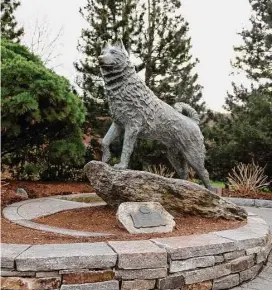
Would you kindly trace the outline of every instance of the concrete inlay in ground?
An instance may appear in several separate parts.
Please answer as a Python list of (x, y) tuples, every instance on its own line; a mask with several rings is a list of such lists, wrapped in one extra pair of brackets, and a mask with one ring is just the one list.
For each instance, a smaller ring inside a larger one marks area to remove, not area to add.
[[(57, 213), (66, 210), (98, 206), (105, 205), (105, 202), (101, 201), (91, 202), (93, 203), (77, 202), (69, 200), (62, 200), (59, 195), (53, 198), (43, 198), (19, 202), (10, 205), (3, 210), (3, 214), (5, 218), (13, 222), (22, 226), (34, 229), (39, 230), (56, 233), (78, 237), (95, 237), (110, 236), (110, 234), (101, 233), (84, 231), (80, 231), (67, 229), (44, 225), (31, 221), (32, 219)], [(83, 196), (79, 193), (78, 198)], [(85, 199), (87, 196), (85, 193), (84, 195)]]
[(106, 204), (99, 196), (94, 193), (82, 193), (78, 194), (74, 194), (66, 195), (59, 196), (60, 199), (65, 200), (77, 202), (92, 203), (97, 203)]

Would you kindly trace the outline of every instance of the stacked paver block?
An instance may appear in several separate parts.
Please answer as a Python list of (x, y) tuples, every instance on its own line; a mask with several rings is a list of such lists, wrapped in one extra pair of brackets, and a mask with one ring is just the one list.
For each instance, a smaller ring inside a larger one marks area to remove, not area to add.
[[(119, 289), (119, 282), (114, 279), (114, 269), (117, 259), (117, 254), (105, 243), (77, 243), (75, 244), (63, 244), (41, 245), (36, 245), (29, 247), (25, 250), (26, 246), (21, 248), (21, 254), (18, 248), (12, 264), (4, 255), (4, 258), (7, 262), (1, 265), (6, 267), (5, 271), (9, 270), (9, 272), (16, 271), (16, 276), (12, 278), (9, 273), (2, 273), (2, 276), (9, 276), (2, 278), (2, 289), (33, 289), (31, 290), (54, 289), (68, 290), (75, 289), (114, 290)], [(2, 252), (13, 245), (3, 245)], [(30, 273), (26, 279), (24, 273)]]
[(263, 220), (255, 216), (250, 216), (247, 225), (238, 229), (211, 233), (207, 234), (136, 241), (110, 241), (106, 243), (87, 243), (47, 245), (22, 245), (2, 244), (2, 285), (1, 289), (6, 290), (46, 290), (55, 289), (62, 290), (112, 290), (179, 289), (187, 290), (196, 289), (228, 289), (254, 278), (262, 268), (271, 249), (271, 238), (268, 226)]
[(156, 285), (156, 281), (167, 278), (168, 272), (167, 251), (159, 247), (151, 241), (145, 240), (141, 241), (129, 241), (125, 242), (121, 241), (115, 242), (109, 242), (109, 244), (118, 255), (118, 261), (116, 269), (116, 276), (121, 280), (121, 290), (130, 289), (154, 289)]

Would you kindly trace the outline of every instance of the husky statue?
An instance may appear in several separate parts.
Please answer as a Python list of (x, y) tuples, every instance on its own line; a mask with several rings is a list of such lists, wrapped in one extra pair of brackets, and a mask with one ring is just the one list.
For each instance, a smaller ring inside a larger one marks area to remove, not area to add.
[[(187, 104), (181, 103), (177, 103), (172, 107), (155, 96), (153, 92), (147, 87), (142, 79), (138, 76), (125, 48), (121, 40), (113, 44), (105, 43), (98, 59), (105, 85), (106, 92), (108, 99), (109, 107), (113, 122), (110, 127), (102, 142), (103, 155), (102, 161), (108, 163), (111, 157), (110, 144), (119, 136), (124, 133), (124, 139), (120, 163), (113, 166), (118, 169), (127, 169), (137, 138), (153, 139), (162, 142), (168, 149), (167, 157), (181, 179), (188, 179), (188, 164), (196, 171), (206, 188), (211, 189), (208, 173), (204, 166), (205, 154), (204, 138), (198, 126), (199, 118), (197, 112)], [(181, 113), (187, 110), (189, 117)]]

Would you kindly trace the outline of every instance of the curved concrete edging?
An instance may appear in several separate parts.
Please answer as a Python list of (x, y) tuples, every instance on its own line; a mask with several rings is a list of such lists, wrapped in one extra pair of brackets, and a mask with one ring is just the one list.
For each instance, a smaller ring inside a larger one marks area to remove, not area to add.
[[(83, 231), (72, 230), (56, 227), (46, 225), (33, 222), (32, 219), (53, 214), (61, 211), (73, 209), (105, 205), (106, 204), (104, 201), (91, 203), (77, 202), (71, 200), (75, 195), (71, 194), (71, 195), (48, 197), (42, 198), (25, 200), (23, 201), (14, 203), (8, 206), (3, 210), (3, 214), (5, 218), (17, 224), (29, 228), (49, 232), (72, 236), (77, 237), (96, 237), (111, 236), (111, 234)], [(224, 197), (229, 201), (241, 206), (252, 206), (272, 208), (272, 201), (268, 200), (249, 199), (241, 198)], [(86, 197), (90, 195), (90, 193), (84, 193), (80, 194), (77, 194), (76, 197)], [(95, 193), (91, 193), (91, 194), (95, 195)]]
[(206, 234), (135, 241), (113, 241), (94, 243), (57, 244), (39, 245), (2, 244), (2, 255), (1, 259), (2, 265), (2, 289), (20, 289), (20, 285), (25, 285), (24, 289), (97, 290), (142, 289), (190, 289), (191, 285), (196, 289), (203, 287), (207, 289), (228, 289), (254, 278), (262, 268), (271, 250), (271, 236), (269, 228), (265, 221), (254, 214), (249, 213), (247, 225), (237, 229), (214, 232)]
[[(19, 225), (30, 228), (38, 230), (72, 236), (77, 237), (95, 237), (112, 236), (110, 234), (95, 232), (82, 231), (72, 230), (56, 227), (41, 224), (33, 222), (32, 219), (53, 214), (61, 211), (73, 209), (105, 205), (107, 203), (103, 202), (86, 203), (82, 202), (75, 202), (70, 199), (76, 195), (72, 195), (62, 196), (46, 197), (48, 198), (31, 199), (15, 203), (8, 206), (3, 210), (3, 214), (5, 218)], [(247, 199), (241, 198), (224, 198), (240, 206), (252, 206), (267, 207), (272, 208), (272, 201), (268, 200)], [(91, 195), (87, 193), (77, 194), (76, 197), (86, 197)], [(90, 193), (94, 195), (96, 193)]]
[(96, 202), (92, 203), (76, 202), (61, 199), (62, 196), (56, 196), (56, 197), (33, 199), (26, 200), (14, 203), (4, 208), (3, 212), (3, 216), (10, 221), (22, 226), (29, 228), (43, 231), (50, 232), (77, 237), (98, 237), (113, 236), (110, 234), (95, 232), (73, 230), (51, 226), (46, 225), (38, 223), (32, 221), (32, 219), (53, 214), (66, 210), (98, 206), (105, 205), (105, 202)]
[(272, 208), (272, 200), (254, 199), (241, 198), (227, 197), (221, 197), (226, 199), (228, 199), (227, 200), (236, 204), (236, 205), (243, 206), (259, 207), (268, 208)]

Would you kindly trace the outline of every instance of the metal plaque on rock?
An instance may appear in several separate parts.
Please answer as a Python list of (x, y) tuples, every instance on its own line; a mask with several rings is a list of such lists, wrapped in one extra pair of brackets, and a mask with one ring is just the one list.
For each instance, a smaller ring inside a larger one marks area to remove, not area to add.
[(163, 217), (160, 212), (156, 211), (153, 210), (146, 206), (141, 206), (138, 211), (130, 214), (132, 218), (135, 228), (143, 228), (156, 227), (163, 226), (167, 225), (167, 222)]

